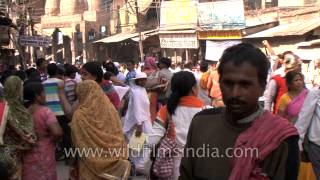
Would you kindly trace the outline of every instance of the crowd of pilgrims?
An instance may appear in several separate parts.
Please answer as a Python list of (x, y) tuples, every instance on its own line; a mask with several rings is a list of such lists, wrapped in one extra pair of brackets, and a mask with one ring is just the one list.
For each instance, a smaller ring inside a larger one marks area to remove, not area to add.
[[(205, 125), (197, 133), (193, 134), (200, 125), (192, 122), (209, 114), (212, 120), (223, 112), (225, 99), (220, 85), (222, 72), (226, 72), (233, 60), (239, 60), (239, 67), (245, 66), (247, 61), (260, 72), (264, 71), (254, 61), (268, 61), (267, 81), (263, 94), (259, 99), (259, 107), (245, 121), (250, 122), (264, 112), (271, 112), (284, 118), (300, 135), (300, 141), (306, 139), (319, 149), (320, 126), (310, 128), (312, 116), (318, 112), (317, 101), (318, 96), (314, 90), (320, 87), (320, 59), (314, 61), (313, 73), (307, 75), (309, 83), (306, 87), (305, 76), (301, 71), (301, 59), (290, 50), (276, 56), (268, 43), (264, 42), (270, 53), (267, 57), (259, 50), (248, 44), (236, 45), (227, 49), (219, 61), (206, 61), (179, 63), (175, 64), (167, 57), (158, 58), (150, 55), (146, 56), (143, 63), (128, 61), (122, 64), (113, 61), (78, 63), (74, 65), (50, 63), (44, 59), (37, 59), (35, 68), (31, 66), (26, 70), (18, 70), (12, 66), (2, 72), (0, 93), (1, 97), (0, 112), (0, 179), (45, 180), (57, 180), (56, 161), (63, 160), (70, 168), (70, 179), (96, 180), (101, 179), (126, 179), (140, 174), (149, 179), (182, 179), (206, 179), (205, 173), (210, 174), (210, 162), (184, 158), (181, 150), (172, 158), (169, 164), (163, 164), (168, 169), (166, 178), (160, 178), (161, 164), (155, 164), (156, 157), (151, 157), (152, 147), (167, 138), (174, 141), (175, 147), (182, 149), (187, 145), (192, 148), (196, 139), (204, 139), (211, 129)], [(291, 148), (288, 142), (287, 152), (272, 156), (276, 159), (269, 158), (271, 165), (280, 156), (291, 162), (280, 168), (269, 166), (264, 171), (270, 179), (297, 179), (306, 180), (319, 179), (319, 153), (301, 153), (297, 159), (292, 155), (298, 146)], [(116, 149), (122, 152), (117, 156), (85, 156), (68, 157), (64, 150), (75, 149)], [(236, 169), (225, 168), (225, 162), (218, 159), (213, 167), (215, 174), (210, 179), (238, 179), (244, 180), (249, 177), (236, 176)], [(219, 129), (220, 123), (211, 128), (220, 133), (216, 136), (227, 140), (236, 137), (247, 128), (241, 127), (237, 135), (231, 134), (229, 139), (227, 130)], [(141, 141), (144, 148), (126, 146)], [(298, 153), (304, 149), (299, 141)], [(245, 88), (251, 85), (246, 82), (241, 82)], [(231, 144), (231, 148), (238, 142), (235, 138)], [(234, 100), (233, 104), (236, 109), (238, 101)], [(232, 86), (228, 80), (224, 85)], [(253, 178), (249, 179), (264, 179), (259, 176)], [(135, 157), (130, 154), (136, 150)], [(265, 125), (271, 130), (271, 125)]]

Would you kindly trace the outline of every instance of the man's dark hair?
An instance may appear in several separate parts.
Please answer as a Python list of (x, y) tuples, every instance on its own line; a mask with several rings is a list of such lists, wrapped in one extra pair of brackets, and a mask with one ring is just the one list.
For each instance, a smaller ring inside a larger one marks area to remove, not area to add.
[(22, 81), (25, 81), (26, 77), (26, 75), (25, 71), (21, 70), (17, 71), (14, 73), (14, 75), (19, 77)]
[(1, 84), (4, 85), (5, 82), (7, 78), (11, 76), (12, 75), (14, 75), (14, 72), (10, 70), (6, 69), (8, 70), (3, 71), (0, 79)]
[(24, 98), (24, 104), (27, 108), (35, 102), (36, 96), (40, 95), (44, 90), (44, 88), (41, 82), (29, 82), (24, 84), (23, 94)]
[(48, 65), (47, 68), (47, 72), (51, 78), (52, 77), (56, 75), (57, 75), (58, 71), (58, 66), (54, 63), (52, 63)]
[(28, 79), (30, 75), (30, 74), (38, 70), (34, 68), (30, 68), (25, 71), (25, 72), (27, 76)]
[(218, 72), (220, 76), (220, 79), (223, 75), (224, 65), (230, 62), (234, 64), (235, 65), (240, 65), (246, 62), (257, 68), (258, 78), (258, 80), (260, 84), (263, 88), (265, 88), (269, 69), (270, 65), (268, 60), (264, 53), (259, 49), (250, 44), (246, 43), (240, 43), (242, 44), (235, 45), (226, 49), (223, 53), (222, 57), (220, 59), (220, 64), (218, 68)]
[(200, 66), (200, 71), (203, 72), (207, 72), (208, 70), (208, 66), (209, 66), (207, 62), (205, 61), (201, 61)]
[(70, 64), (65, 64), (64, 66), (65, 72), (65, 76), (69, 76), (68, 77), (77, 72), (77, 68), (74, 66)]
[(10, 71), (16, 71), (17, 70), (15, 66), (16, 65), (9, 65), (8, 68)]
[(28, 69), (26, 73), (27, 75), (27, 79), (24, 84), (26, 84), (32, 82), (40, 82), (41, 84), (41, 77), (39, 71), (35, 70), (37, 69), (32, 68), (30, 69)]
[(184, 63), (184, 68), (187, 69), (192, 70), (193, 66), (193, 62), (190, 61), (188, 62), (185, 64)]
[(170, 59), (166, 57), (163, 57), (159, 59), (159, 63), (165, 64), (167, 68), (171, 67), (172, 62), (171, 59)]
[(110, 79), (114, 74), (112, 72), (106, 71), (103, 76), (104, 80), (110, 80)]
[(129, 60), (125, 63), (127, 64), (131, 63), (131, 64), (135, 65), (135, 62), (133, 60)]
[(84, 64), (82, 68), (83, 68), (91, 74), (91, 75), (96, 77), (96, 82), (101, 83), (103, 80), (103, 71), (99, 62), (86, 62), (88, 63)]
[(118, 69), (114, 64), (113, 62), (105, 62), (103, 66), (106, 71), (110, 72), (115, 76), (119, 74), (119, 70)]
[(44, 58), (40, 58), (36, 60), (36, 66), (39, 67), (40, 67), (42, 63), (46, 61)]
[(58, 67), (57, 75), (58, 73), (58, 75), (62, 75), (62, 77), (65, 73), (65, 72), (64, 68)]

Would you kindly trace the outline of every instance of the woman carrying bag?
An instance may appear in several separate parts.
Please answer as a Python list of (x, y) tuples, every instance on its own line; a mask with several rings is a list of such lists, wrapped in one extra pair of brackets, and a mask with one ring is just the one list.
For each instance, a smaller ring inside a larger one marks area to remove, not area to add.
[[(182, 71), (181, 72), (175, 73), (171, 82), (171, 88), (172, 92), (168, 100), (167, 105), (162, 107), (159, 111), (153, 126), (153, 135), (149, 137), (151, 145), (160, 144), (151, 155), (156, 155), (155, 160), (151, 169), (151, 179), (178, 179), (179, 175), (179, 168), (184, 147), (186, 142), (188, 130), (192, 119), (194, 115), (204, 109), (204, 104), (198, 97), (198, 88), (196, 80), (192, 72)], [(164, 148), (167, 151), (163, 151)]]

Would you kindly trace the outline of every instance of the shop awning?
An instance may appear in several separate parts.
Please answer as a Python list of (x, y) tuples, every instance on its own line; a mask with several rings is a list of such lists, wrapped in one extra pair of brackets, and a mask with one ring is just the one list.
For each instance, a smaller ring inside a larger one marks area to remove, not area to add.
[(296, 44), (298, 47), (308, 47), (316, 45), (320, 45), (320, 39), (314, 39), (316, 40), (306, 41), (308, 42), (303, 42)]
[[(136, 32), (132, 33), (133, 32), (129, 33), (121, 33), (111, 36), (104, 38), (94, 42), (95, 43), (114, 43), (123, 41), (129, 39), (134, 38), (139, 36), (140, 35)], [(159, 30), (155, 29), (154, 30), (144, 31), (140, 33), (143, 35), (148, 35), (149, 33), (153, 33)]]
[(161, 30), (160, 29), (159, 34), (192, 34), (196, 33), (196, 30), (173, 30), (171, 31)]
[(320, 48), (309, 48), (305, 49), (301, 48), (299, 48), (293, 52), (295, 52), (295, 54), (296, 54), (303, 60), (311, 61), (316, 59), (319, 58), (319, 54)]
[(320, 18), (316, 18), (316, 19), (300, 21), (288, 24), (285, 24), (274, 27), (248, 36), (244, 37), (245, 38), (262, 38), (273, 37), (292, 36), (300, 36), (305, 34), (319, 27), (320, 27)]
[(131, 38), (138, 36), (138, 33), (120, 33), (118, 34), (104, 38), (100, 40), (93, 42), (96, 43), (113, 43), (118, 42)]
[[(146, 14), (150, 7), (151, 5), (152, 7), (153, 0), (139, 0), (137, 1), (139, 9), (139, 13), (144, 14)], [(124, 4), (123, 8), (124, 6), (126, 10), (134, 14), (135, 14), (135, 0), (126, 0), (128, 1)], [(153, 6), (154, 6), (157, 4), (155, 3)]]

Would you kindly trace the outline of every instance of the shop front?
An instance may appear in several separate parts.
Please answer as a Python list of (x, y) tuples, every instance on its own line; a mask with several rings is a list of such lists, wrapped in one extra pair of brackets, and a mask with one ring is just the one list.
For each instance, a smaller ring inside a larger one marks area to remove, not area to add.
[(246, 28), (246, 23), (244, 13), (244, 5), (242, 0), (235, 0), (231, 1), (222, 1), (199, 3), (198, 6), (198, 20), (200, 28), (198, 35), (199, 42), (200, 46), (200, 54), (202, 55), (201, 59), (204, 59), (214, 61), (218, 61), (221, 56), (223, 51), (228, 47), (241, 42), (243, 35), (242, 29)]
[(210, 30), (206, 31), (202, 31), (198, 32), (198, 36), (200, 47), (200, 51), (202, 55), (202, 59), (213, 61), (219, 61), (220, 58), (224, 50), (229, 47), (236, 44), (241, 43), (242, 35), (242, 31), (240, 30)]
[(159, 37), (162, 57), (163, 56), (171, 58), (173, 63), (175, 64), (179, 62), (192, 61), (194, 62), (198, 60), (198, 53), (199, 45), (196, 32), (197, 26), (197, 1), (192, 0), (190, 1), (163, 1), (161, 4), (161, 9), (160, 26)]
[(198, 51), (199, 45), (196, 32), (195, 30), (186, 30), (182, 31), (159, 31), (160, 46), (162, 50), (162, 54), (163, 56), (171, 58), (173, 63), (186, 62), (190, 61), (195, 62), (198, 60)]

